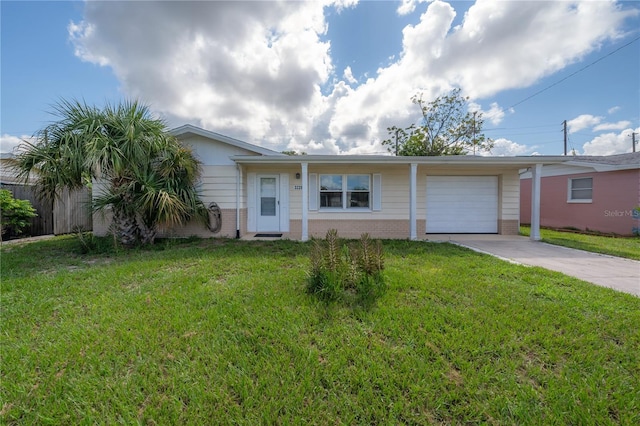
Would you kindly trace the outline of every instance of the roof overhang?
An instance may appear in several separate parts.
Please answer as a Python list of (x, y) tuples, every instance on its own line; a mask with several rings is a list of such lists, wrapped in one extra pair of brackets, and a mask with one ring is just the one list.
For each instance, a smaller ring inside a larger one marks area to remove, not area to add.
[(505, 157), (475, 156), (468, 155), (450, 156), (417, 157), (399, 156), (371, 155), (301, 155), (272, 157), (268, 156), (239, 156), (230, 157), (236, 164), (248, 165), (252, 164), (271, 165), (299, 164), (303, 163), (321, 165), (351, 164), (368, 165), (407, 165), (412, 164), (438, 166), (467, 166), (513, 168), (518, 169), (527, 168), (535, 164), (547, 165), (564, 163), (568, 159), (563, 156), (527, 156)]
[(593, 162), (585, 161), (568, 161), (564, 164), (578, 167), (591, 168), (598, 172), (616, 171), (625, 170), (629, 170), (640, 169), (640, 164), (620, 164), (616, 165), (612, 164), (605, 164)]

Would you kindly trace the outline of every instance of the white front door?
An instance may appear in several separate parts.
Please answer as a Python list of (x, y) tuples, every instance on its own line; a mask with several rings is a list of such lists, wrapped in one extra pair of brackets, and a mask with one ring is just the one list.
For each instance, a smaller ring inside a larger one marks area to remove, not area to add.
[(264, 175), (258, 176), (257, 195), (257, 231), (262, 232), (280, 231), (280, 208), (279, 179), (278, 175)]

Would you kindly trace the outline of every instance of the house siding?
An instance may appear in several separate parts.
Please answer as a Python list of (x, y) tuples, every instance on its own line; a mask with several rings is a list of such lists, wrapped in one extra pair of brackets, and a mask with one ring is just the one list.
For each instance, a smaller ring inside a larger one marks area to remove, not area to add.
[[(180, 138), (181, 143), (191, 147), (199, 160), (203, 163), (201, 176), (198, 188), (200, 197), (206, 208), (214, 201), (221, 210), (222, 228), (219, 233), (213, 234), (201, 223), (193, 221), (183, 226), (170, 228), (160, 228), (158, 237), (186, 237), (190, 236), (209, 237), (236, 237), (237, 166), (229, 157), (235, 155), (248, 155), (256, 153), (196, 135)], [(96, 235), (103, 236), (108, 234), (111, 221), (110, 215), (99, 215), (93, 215), (93, 230)], [(246, 226), (246, 199), (242, 176), (241, 175), (240, 194), (241, 226)], [(104, 186), (103, 182), (95, 181), (94, 186), (94, 196), (99, 194)]]
[[(397, 220), (390, 219), (382, 220), (371, 219), (363, 220), (343, 219), (345, 220), (309, 220), (309, 237), (316, 238), (324, 238), (328, 229), (336, 229), (340, 237), (347, 238), (360, 238), (361, 234), (368, 233), (372, 238), (391, 239), (405, 239), (409, 237), (409, 219)], [(291, 220), (291, 231), (286, 237), (293, 239), (301, 239), (301, 228), (302, 220)], [(418, 235), (424, 235), (424, 222), (418, 224)]]
[[(588, 230), (621, 235), (632, 235), (633, 228), (638, 226), (638, 220), (633, 218), (632, 213), (633, 208), (640, 205), (640, 169), (603, 172), (591, 172), (542, 177), (541, 182), (541, 199), (540, 216), (541, 226), (556, 228), (564, 228), (569, 227), (581, 230)], [(593, 177), (592, 203), (567, 203), (568, 179)], [(530, 224), (531, 208), (531, 179), (522, 179), (520, 183), (521, 187), (521, 223)]]
[[(309, 173), (326, 174), (381, 174), (381, 196), (382, 202), (380, 211), (349, 211), (349, 209), (341, 210), (309, 210), (309, 221), (327, 221), (344, 220), (348, 221), (361, 220), (408, 220), (409, 214), (409, 188), (408, 182), (410, 170), (408, 166), (395, 166), (382, 169), (364, 166), (343, 166), (339, 167), (331, 166), (309, 166)], [(292, 219), (301, 219), (301, 198), (299, 198), (298, 206)]]
[(200, 184), (198, 188), (200, 197), (207, 208), (211, 202), (216, 202), (221, 209), (231, 209), (235, 210), (236, 206), (236, 189), (237, 171), (235, 166), (203, 166)]
[[(194, 220), (182, 226), (169, 228), (160, 228), (158, 234), (159, 237), (179, 238), (184, 238), (192, 236), (203, 238), (236, 238), (236, 209), (221, 209), (221, 217), (222, 225), (220, 231), (214, 234), (202, 223)], [(240, 224), (246, 224), (246, 209), (240, 209)], [(241, 227), (240, 234), (242, 235), (246, 234), (246, 227)]]
[[(324, 237), (328, 229), (337, 229), (340, 235), (346, 238), (357, 238), (365, 232), (376, 238), (410, 238), (409, 211), (410, 196), (409, 189), (410, 166), (406, 165), (335, 165), (317, 165), (309, 164), (308, 174), (381, 174), (381, 204), (380, 211), (316, 210), (308, 210), (308, 227), (309, 237)], [(502, 234), (517, 235), (519, 231), (519, 194), (520, 190), (518, 170), (490, 171), (478, 168), (459, 168), (454, 171), (419, 166), (417, 170), (416, 209), (416, 229), (418, 237), (425, 235), (426, 223), (426, 184), (428, 175), (479, 175), (498, 176), (499, 186), (499, 197), (497, 230)], [(302, 180), (294, 178), (296, 173), (301, 173), (301, 167), (297, 165), (284, 165), (279, 168), (259, 166), (248, 166), (243, 169), (243, 176), (249, 173), (258, 175), (262, 174), (285, 173), (289, 174), (289, 197), (290, 231), (283, 234), (285, 238), (298, 239), (302, 238)], [(246, 181), (243, 185), (243, 193), (246, 189)]]

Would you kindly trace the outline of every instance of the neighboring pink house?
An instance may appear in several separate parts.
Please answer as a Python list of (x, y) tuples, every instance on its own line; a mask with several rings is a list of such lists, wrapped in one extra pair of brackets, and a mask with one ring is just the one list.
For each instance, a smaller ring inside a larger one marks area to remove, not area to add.
[[(624, 235), (632, 235), (640, 226), (640, 218), (634, 212), (634, 208), (640, 206), (640, 152), (609, 156), (575, 156), (564, 164), (546, 165), (542, 168), (540, 192), (540, 225), (544, 227), (561, 228), (572, 228)], [(531, 172), (521, 174), (520, 223), (525, 224), (531, 223)]]

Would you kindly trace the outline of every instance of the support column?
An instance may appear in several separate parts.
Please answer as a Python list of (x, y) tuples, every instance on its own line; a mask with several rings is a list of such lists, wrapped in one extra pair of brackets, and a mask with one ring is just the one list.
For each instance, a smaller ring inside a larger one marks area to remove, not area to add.
[(417, 225), (416, 221), (417, 203), (417, 164), (413, 162), (410, 166), (410, 206), (409, 210), (410, 232), (410, 240), (417, 240)]
[(540, 231), (540, 190), (541, 184), (542, 164), (535, 164), (531, 169), (531, 218), (530, 239), (533, 241), (537, 241), (541, 240)]
[(301, 226), (302, 228), (302, 232), (301, 241), (308, 241), (308, 206), (309, 202), (308, 197), (308, 163), (304, 162), (301, 164), (302, 174), (301, 172), (302, 186), (302, 222)]
[(236, 170), (237, 168), (236, 177), (236, 239), (240, 239), (241, 235), (240, 234), (241, 225), (240, 220), (240, 194), (241, 182), (242, 172), (240, 164), (236, 164)]

